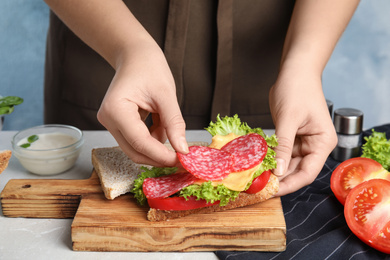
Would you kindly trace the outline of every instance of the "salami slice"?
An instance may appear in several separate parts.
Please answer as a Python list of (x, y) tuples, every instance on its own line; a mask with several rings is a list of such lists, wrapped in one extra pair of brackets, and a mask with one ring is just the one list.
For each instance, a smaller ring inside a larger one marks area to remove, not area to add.
[(232, 172), (244, 171), (254, 167), (262, 162), (267, 152), (268, 147), (265, 139), (261, 135), (254, 133), (241, 136), (231, 141), (222, 147), (221, 150), (231, 153), (233, 157), (233, 161)]
[(151, 178), (146, 178), (143, 183), (143, 191), (145, 195), (148, 199), (151, 198), (155, 199), (158, 198), (166, 198), (193, 183), (198, 179), (188, 172), (180, 172), (182, 173), (177, 173), (169, 175), (159, 177)]
[(200, 179), (207, 180), (221, 180), (231, 173), (233, 160), (231, 154), (228, 152), (216, 149), (203, 146), (190, 146), (188, 154), (177, 153), (179, 159), (182, 165), (185, 169), (196, 177)]

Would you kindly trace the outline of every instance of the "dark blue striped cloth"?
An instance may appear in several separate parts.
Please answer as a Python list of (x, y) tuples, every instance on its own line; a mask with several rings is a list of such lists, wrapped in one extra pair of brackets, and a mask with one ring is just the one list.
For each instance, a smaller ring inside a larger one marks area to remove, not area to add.
[[(216, 251), (217, 258), (225, 260), (244, 260), (257, 259), (255, 260), (270, 259), (280, 260), (289, 259), (346, 259), (357, 260), (368, 259), (366, 260), (386, 259), (390, 260), (390, 256), (375, 250), (359, 240), (350, 230), (346, 224), (343, 212), (343, 207), (336, 199), (330, 188), (330, 178), (333, 171), (339, 163), (331, 158), (328, 158), (320, 174), (312, 184), (282, 198), (282, 202), (287, 230), (287, 234), (286, 251), (278, 253), (258, 252), (242, 252)], [(386, 132), (387, 138), (390, 139), (390, 124), (373, 128), (379, 132)], [(364, 137), (372, 134), (371, 129), (364, 132)]]

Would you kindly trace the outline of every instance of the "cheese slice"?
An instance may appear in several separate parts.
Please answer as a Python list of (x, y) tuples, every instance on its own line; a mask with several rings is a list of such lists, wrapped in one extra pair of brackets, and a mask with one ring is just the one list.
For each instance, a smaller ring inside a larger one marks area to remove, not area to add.
[(218, 135), (214, 135), (216, 136), (212, 137), (212, 141), (210, 145), (208, 146), (211, 148), (220, 149), (226, 144), (236, 138), (240, 136), (233, 133), (231, 133), (229, 134), (224, 136)]
[(222, 184), (226, 187), (231, 190), (238, 191), (242, 191), (246, 188), (247, 184), (251, 181), (255, 172), (259, 169), (261, 164), (260, 164), (252, 168), (244, 171), (231, 173), (231, 174), (224, 179), (220, 181), (213, 181), (212, 184), (214, 186), (218, 186), (216, 185)]
[[(212, 185), (215, 186), (222, 184), (226, 187), (231, 190), (238, 191), (242, 191), (246, 188), (247, 184), (251, 181), (255, 172), (259, 169), (261, 164), (260, 164), (252, 168), (244, 171), (230, 173), (227, 177), (222, 180), (218, 181), (212, 181)], [(240, 136), (233, 133), (229, 134), (224, 136), (219, 135), (215, 135), (212, 139), (212, 141), (209, 147), (219, 149), (232, 140)], [(193, 183), (200, 185), (205, 182), (208, 182), (205, 180), (200, 180)]]

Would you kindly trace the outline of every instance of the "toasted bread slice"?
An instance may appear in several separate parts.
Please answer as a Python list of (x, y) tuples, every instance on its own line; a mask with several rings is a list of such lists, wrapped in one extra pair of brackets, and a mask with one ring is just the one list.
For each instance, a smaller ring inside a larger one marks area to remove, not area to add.
[(12, 155), (12, 152), (9, 150), (3, 150), (5, 151), (0, 151), (0, 175), (8, 166), (9, 161)]
[(248, 194), (242, 191), (239, 195), (235, 200), (230, 202), (224, 206), (219, 206), (219, 204), (214, 205), (209, 207), (190, 210), (173, 211), (169, 211), (154, 209), (152, 208), (148, 211), (147, 218), (150, 221), (164, 221), (170, 219), (178, 218), (197, 213), (202, 213), (202, 214), (215, 212), (227, 210), (235, 208), (242, 207), (258, 203), (267, 200), (271, 198), (278, 192), (279, 188), (279, 181), (275, 175), (271, 174), (269, 181), (265, 188), (259, 192), (255, 194)]

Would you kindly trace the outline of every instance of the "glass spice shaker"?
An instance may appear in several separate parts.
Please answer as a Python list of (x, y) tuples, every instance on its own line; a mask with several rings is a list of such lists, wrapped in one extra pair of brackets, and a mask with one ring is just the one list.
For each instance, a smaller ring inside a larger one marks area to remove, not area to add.
[(338, 138), (338, 143), (334, 150), (333, 150), (331, 154), (332, 158), (338, 161), (344, 161), (350, 158), (360, 156), (361, 151), (362, 139), (363, 116), (363, 112), (359, 110), (351, 108), (341, 108), (334, 111), (333, 119)]

